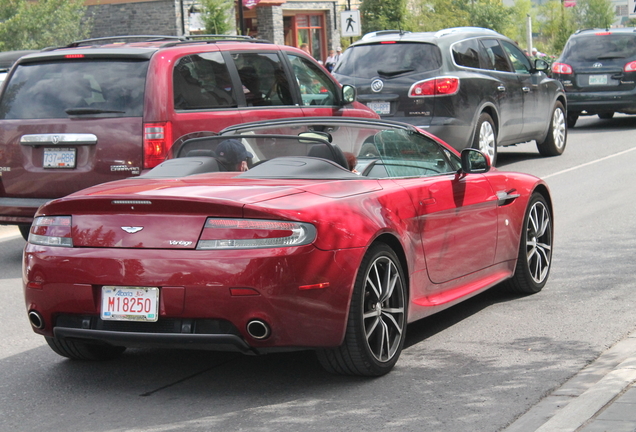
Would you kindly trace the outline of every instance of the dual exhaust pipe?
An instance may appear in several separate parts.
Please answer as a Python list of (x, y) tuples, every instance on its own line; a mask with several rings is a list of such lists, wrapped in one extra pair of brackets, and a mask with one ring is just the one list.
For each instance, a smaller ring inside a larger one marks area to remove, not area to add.
[[(264, 321), (259, 319), (253, 319), (248, 322), (246, 328), (249, 335), (253, 338), (259, 340), (263, 340), (268, 338), (271, 334), (271, 329), (269, 325)], [(28, 317), (31, 324), (34, 328), (39, 329), (43, 329), (45, 325), (44, 319), (39, 312), (33, 310), (28, 313)]]

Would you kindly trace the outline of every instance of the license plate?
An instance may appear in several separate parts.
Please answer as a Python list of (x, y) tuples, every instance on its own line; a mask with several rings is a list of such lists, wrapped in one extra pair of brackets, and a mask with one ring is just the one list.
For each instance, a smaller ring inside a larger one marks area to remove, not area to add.
[(101, 317), (102, 320), (131, 321), (154, 322), (158, 320), (159, 289), (155, 287), (126, 287), (102, 286)]
[(608, 81), (608, 79), (607, 75), (590, 75), (589, 78), (589, 85), (607, 85)]
[(76, 168), (76, 148), (44, 148), (43, 164), (43, 168)]
[(367, 105), (368, 107), (378, 114), (382, 115), (385, 114), (390, 114), (390, 102), (368, 102)]

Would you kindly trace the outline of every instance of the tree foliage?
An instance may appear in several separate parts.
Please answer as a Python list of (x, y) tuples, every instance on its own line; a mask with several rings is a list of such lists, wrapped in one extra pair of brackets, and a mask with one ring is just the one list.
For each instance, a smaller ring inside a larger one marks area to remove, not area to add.
[(365, 33), (381, 30), (394, 29), (404, 29), (406, 12), (406, 0), (364, 0), (360, 8), (361, 18), (361, 24), (362, 32)]
[(228, 34), (235, 29), (233, 23), (232, 25), (234, 1), (232, 0), (200, 0), (203, 8), (202, 15), (202, 20), (205, 26), (206, 33), (211, 34)]
[(16, 50), (39, 49), (52, 46), (63, 46), (75, 40), (86, 38), (90, 33), (92, 21), (85, 16), (86, 8), (82, 0), (40, 0), (35, 2), (26, 0), (1, 0), (0, 5), (0, 51)]
[(487, 28), (503, 33), (506, 29), (510, 27), (510, 21), (512, 14), (512, 10), (510, 7), (504, 6), (502, 0), (476, 0), (467, 5), (467, 8), (469, 12), (469, 21), (471, 26)]

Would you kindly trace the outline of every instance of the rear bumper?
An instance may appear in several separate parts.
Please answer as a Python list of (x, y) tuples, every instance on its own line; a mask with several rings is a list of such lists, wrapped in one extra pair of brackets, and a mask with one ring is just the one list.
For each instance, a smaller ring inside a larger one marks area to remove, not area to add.
[[(321, 251), (310, 245), (304, 247), (234, 251), (219, 251), (43, 247), (26, 244), (23, 266), (23, 284), (27, 311), (36, 311), (41, 315), (44, 327), (33, 331), (45, 336), (68, 337), (100, 341), (123, 346), (150, 345), (154, 346), (259, 352), (275, 349), (289, 349), (339, 346), (344, 338), (352, 288), (365, 248), (330, 251)], [(155, 323), (100, 320), (101, 294), (103, 285), (159, 287), (159, 320)], [(272, 331), (268, 337), (262, 339), (251, 337), (246, 327), (253, 319), (265, 322)], [(327, 282), (327, 287), (308, 289)]]
[(52, 199), (48, 198), (22, 198), (0, 197), (0, 224), (16, 224), (14, 225), (30, 224), (33, 222), (33, 218), (39, 207)]
[(428, 117), (408, 116), (404, 117), (392, 116), (380, 116), (385, 120), (407, 123), (420, 128), (430, 133), (445, 142), (458, 151), (471, 146), (473, 131), (472, 125), (456, 118), (448, 117)]
[(576, 92), (570, 91), (566, 92), (568, 103), (568, 112), (580, 112), (585, 111), (589, 114), (593, 114), (607, 112), (619, 112), (629, 114), (636, 114), (636, 89), (628, 91), (600, 92)]

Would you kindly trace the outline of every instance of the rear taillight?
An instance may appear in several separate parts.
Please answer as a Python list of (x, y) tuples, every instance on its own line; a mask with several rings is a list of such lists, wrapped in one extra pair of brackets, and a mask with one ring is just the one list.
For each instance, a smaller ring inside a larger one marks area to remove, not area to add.
[(438, 77), (436, 78), (420, 81), (412, 85), (409, 91), (409, 97), (417, 97), (440, 96), (452, 95), (458, 92), (460, 83), (459, 78), (453, 77)]
[(285, 221), (241, 219), (228, 219), (208, 218), (197, 245), (197, 249), (204, 250), (265, 248), (300, 246), (313, 242), (316, 236), (316, 230), (313, 225), (306, 223)]
[(149, 169), (154, 167), (164, 161), (168, 153), (169, 148), (172, 142), (172, 137), (171, 122), (163, 122), (161, 123), (148, 123), (144, 125), (144, 139), (143, 143), (144, 155), (144, 169)]
[(632, 61), (632, 62), (626, 64), (624, 68), (624, 72), (635, 72), (636, 70), (636, 61)]
[(50, 246), (73, 247), (72, 234), (72, 220), (71, 216), (45, 216), (35, 218), (29, 235), (28, 242), (32, 244)]
[(553, 63), (551, 68), (552, 72), (552, 73), (561, 74), (572, 74), (573, 70), (571, 66), (567, 64), (561, 63)]

